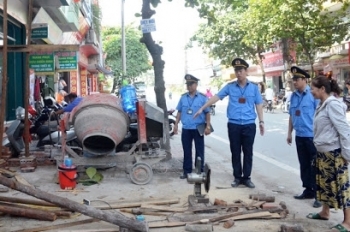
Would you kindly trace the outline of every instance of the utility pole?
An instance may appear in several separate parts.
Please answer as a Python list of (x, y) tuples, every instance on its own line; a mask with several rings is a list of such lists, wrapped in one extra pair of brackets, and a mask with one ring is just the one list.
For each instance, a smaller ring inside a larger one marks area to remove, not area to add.
[(125, 44), (125, 33), (124, 16), (124, 6), (125, 0), (121, 0), (121, 20), (122, 36), (122, 45), (121, 43), (122, 51), (122, 66), (123, 76), (127, 75), (126, 74), (126, 51)]

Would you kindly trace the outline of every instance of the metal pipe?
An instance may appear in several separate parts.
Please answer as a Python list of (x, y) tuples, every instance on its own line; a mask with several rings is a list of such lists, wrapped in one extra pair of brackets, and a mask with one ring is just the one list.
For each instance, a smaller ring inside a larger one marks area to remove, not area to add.
[[(8, 82), (7, 73), (8, 54), (7, 49), (8, 51), (8, 39), (7, 41), (8, 33), (8, 22), (7, 5), (8, 0), (3, 0), (3, 51), (2, 76), (2, 85), (1, 100), (0, 121), (0, 133), (3, 134), (4, 130), (4, 124), (6, 112), (7, 91), (7, 80)], [(0, 143), (0, 155), (2, 152), (2, 143)]]
[(121, 19), (122, 37), (122, 45), (121, 43), (122, 51), (122, 64), (123, 76), (126, 75), (126, 54), (125, 33), (124, 16), (124, 6), (125, 0), (121, 0)]
[[(25, 156), (28, 157), (29, 155), (29, 135), (30, 137), (29, 129), (28, 110), (30, 95), (30, 78), (29, 61), (30, 53), (28, 52), (26, 53), (25, 70), (25, 95), (24, 99), (25, 117), (25, 123), (24, 127), (25, 135)], [(31, 44), (31, 35), (33, 8), (33, 0), (29, 0), (28, 5), (28, 10), (27, 29), (27, 46)]]

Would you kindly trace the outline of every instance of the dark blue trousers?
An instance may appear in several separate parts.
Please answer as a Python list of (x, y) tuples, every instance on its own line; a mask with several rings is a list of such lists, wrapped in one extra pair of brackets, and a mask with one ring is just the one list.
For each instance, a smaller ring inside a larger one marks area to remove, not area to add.
[[(252, 170), (253, 154), (253, 146), (256, 133), (256, 124), (251, 124), (241, 125), (230, 123), (228, 123), (228, 132), (230, 143), (230, 147), (232, 155), (232, 159), (233, 175), (235, 179), (244, 181), (250, 179), (251, 174)], [(243, 160), (243, 170), (242, 167), (241, 160), (241, 156), (242, 150), (244, 155)]]
[(316, 188), (316, 180), (315, 167), (313, 164), (317, 154), (317, 151), (314, 145), (312, 137), (301, 137), (297, 136), (295, 137), (297, 152), (300, 165), (300, 174), (303, 186), (304, 187), (307, 194), (315, 194)]
[(201, 170), (203, 173), (204, 159), (204, 136), (200, 135), (197, 129), (182, 129), (182, 133), (181, 137), (184, 154), (183, 171), (186, 175), (187, 174), (192, 172), (192, 144), (194, 140), (195, 148), (196, 152), (195, 153), (195, 162), (197, 161), (197, 157), (200, 157), (202, 161), (201, 166)]

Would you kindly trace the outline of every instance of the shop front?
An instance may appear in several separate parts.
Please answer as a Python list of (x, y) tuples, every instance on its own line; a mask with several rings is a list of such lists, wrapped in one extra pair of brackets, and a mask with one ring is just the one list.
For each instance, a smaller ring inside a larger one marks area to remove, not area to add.
[(332, 57), (324, 61), (325, 65), (324, 70), (324, 72), (332, 71), (333, 73), (333, 78), (335, 78), (340, 86), (343, 87), (345, 86), (345, 82), (346, 80), (350, 80), (350, 67), (349, 56), (345, 55), (346, 56), (338, 56), (337, 59), (332, 59)]
[(282, 89), (284, 88), (282, 78), (284, 69), (283, 56), (281, 50), (276, 50), (278, 51), (271, 52), (264, 54), (264, 56), (263, 65), (266, 78), (266, 84), (267, 86), (271, 86), (273, 88), (274, 92), (279, 92), (281, 88)]
[[(8, 75), (7, 90), (7, 96), (5, 120), (7, 121), (15, 119), (15, 109), (19, 106), (24, 106), (24, 94), (25, 72), (24, 67), (25, 61), (25, 57), (24, 53), (20, 53), (8, 52), (8, 60), (7, 71)], [(8, 29), (8, 45), (25, 45), (25, 25), (21, 23), (12, 17), (10, 9), (9, 10)], [(2, 71), (1, 73), (3, 62), (3, 53), (0, 53), (0, 95), (1, 97), (2, 85)], [(3, 45), (3, 18), (1, 13), (0, 18), (0, 44)]]

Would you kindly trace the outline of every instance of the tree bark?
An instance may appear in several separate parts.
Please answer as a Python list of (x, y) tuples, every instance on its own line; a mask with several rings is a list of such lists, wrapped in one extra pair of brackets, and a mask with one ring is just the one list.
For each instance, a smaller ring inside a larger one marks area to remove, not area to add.
[[(154, 89), (156, 96), (156, 100), (157, 106), (164, 110), (164, 121), (163, 128), (164, 132), (165, 140), (162, 141), (162, 145), (166, 152), (166, 160), (171, 159), (172, 155), (171, 154), (170, 140), (168, 119), (167, 108), (165, 94), (165, 85), (163, 73), (164, 67), (165, 62), (162, 60), (161, 56), (163, 52), (163, 48), (160, 45), (156, 44), (152, 37), (151, 33), (144, 33), (141, 42), (145, 44), (148, 50), (152, 57), (153, 61), (153, 65), (155, 77), (155, 85)], [(150, 4), (150, 0), (143, 0), (142, 11), (142, 19), (150, 19), (155, 13), (155, 11), (151, 9)]]
[(79, 212), (85, 215), (95, 218), (126, 228), (132, 229), (136, 231), (144, 232), (148, 232), (148, 227), (146, 223), (128, 218), (121, 214), (117, 212), (105, 212), (101, 210), (95, 208), (91, 206), (83, 205), (65, 198), (54, 195), (29, 186), (24, 185), (16, 181), (11, 178), (7, 178), (0, 174), (0, 184), (8, 187), (22, 192), (32, 196), (52, 203), (61, 207), (69, 209), (76, 212)]
[(263, 56), (262, 56), (261, 52), (258, 51), (258, 53), (256, 55), (258, 63), (262, 72), (263, 80), (263, 81), (266, 85), (266, 76), (262, 60), (263, 60)]

